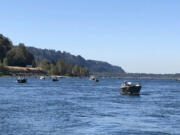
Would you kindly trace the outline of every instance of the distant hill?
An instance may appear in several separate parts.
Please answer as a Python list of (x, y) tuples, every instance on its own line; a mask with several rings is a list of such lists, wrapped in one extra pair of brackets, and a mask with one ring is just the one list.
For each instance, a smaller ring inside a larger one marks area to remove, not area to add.
[(91, 73), (104, 73), (102, 72), (111, 73), (125, 73), (125, 72), (122, 68), (118, 66), (114, 66), (106, 62), (91, 60), (86, 60), (82, 57), (80, 55), (76, 56), (66, 52), (56, 51), (55, 50), (41, 49), (33, 47), (27, 47), (28, 50), (34, 55), (35, 59), (39, 61), (39, 60), (46, 59), (52, 61), (56, 61), (60, 58), (66, 61), (71, 64), (75, 64), (84, 66), (88, 67), (88, 68)]

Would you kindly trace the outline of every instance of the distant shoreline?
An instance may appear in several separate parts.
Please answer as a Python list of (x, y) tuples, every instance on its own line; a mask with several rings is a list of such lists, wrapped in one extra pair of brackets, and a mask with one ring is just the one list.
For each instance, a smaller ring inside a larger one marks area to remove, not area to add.
[(6, 77), (4, 76), (8, 77), (25, 76), (33, 77), (48, 76), (50, 77), (55, 76), (61, 78), (61, 77), (65, 78), (63, 77), (83, 77), (81, 76), (76, 76), (60, 75), (50, 75), (48, 74), (40, 68), (38, 67), (35, 68), (31, 67), (27, 67), (11, 66), (6, 66), (7, 70), (8, 71), (4, 74), (0, 76), (1, 77)]
[[(155, 74), (139, 73), (92, 73), (89, 75), (93, 75), (97, 77), (111, 77), (120, 79), (127, 78), (146, 79), (176, 79), (180, 78), (180, 74), (179, 73), (175, 74)], [(34, 77), (41, 76), (50, 76), (52, 75), (47, 75), (46, 71), (45, 73), (41, 68), (33, 68), (25, 67), (11, 66), (7, 66), (5, 67), (9, 70), (8, 71), (5, 75), (0, 76), (2, 77), (7, 76), (30, 76)], [(70, 76), (64, 76), (67, 77), (72, 77)], [(60, 76), (58, 75), (53, 75), (56, 76)], [(76, 76), (79, 77), (81, 76)], [(61, 77), (63, 77), (62, 75)]]
[(4, 76), (41, 76), (48, 75), (40, 68), (31, 68), (25, 67), (11, 66), (6, 66), (7, 70), (8, 68), (8, 73)]
[(98, 77), (112, 77), (121, 79), (122, 78), (129, 78), (144, 79), (176, 79), (180, 78), (180, 74), (179, 73), (175, 74), (155, 74), (139, 73), (94, 73), (93, 75), (97, 76)]

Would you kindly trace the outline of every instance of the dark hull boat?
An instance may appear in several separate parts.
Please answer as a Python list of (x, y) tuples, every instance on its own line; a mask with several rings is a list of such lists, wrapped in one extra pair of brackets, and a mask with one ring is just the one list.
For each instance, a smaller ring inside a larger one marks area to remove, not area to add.
[(139, 95), (140, 91), (142, 87), (140, 84), (133, 84), (130, 82), (124, 82), (121, 87), (121, 91), (122, 89), (121, 94), (132, 95)]
[(90, 76), (90, 80), (95, 81), (93, 82), (98, 82), (100, 81), (96, 78), (94, 77), (96, 76)]
[(97, 79), (95, 79), (94, 82), (99, 82), (99, 80)]
[(17, 82), (20, 83), (26, 83), (28, 81), (25, 79), (18, 79)]
[(53, 83), (54, 82), (59, 80), (56, 78), (52, 78)]
[(95, 80), (95, 76), (90, 76), (90, 80), (94, 80), (93, 81)]

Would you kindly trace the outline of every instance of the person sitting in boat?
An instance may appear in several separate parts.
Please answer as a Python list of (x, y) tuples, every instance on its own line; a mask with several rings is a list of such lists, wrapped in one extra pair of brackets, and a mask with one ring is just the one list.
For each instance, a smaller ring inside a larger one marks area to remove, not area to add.
[(127, 85), (127, 81), (124, 81), (124, 85)]
[(127, 86), (131, 86), (133, 84), (131, 82), (125, 81), (124, 80), (124, 85)]
[(18, 76), (18, 80), (21, 80), (21, 78), (22, 77)]

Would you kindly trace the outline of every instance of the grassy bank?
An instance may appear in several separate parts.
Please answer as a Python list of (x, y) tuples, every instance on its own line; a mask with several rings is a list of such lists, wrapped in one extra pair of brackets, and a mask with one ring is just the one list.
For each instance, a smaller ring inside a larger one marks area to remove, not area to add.
[(25, 67), (11, 66), (6, 66), (6, 67), (8, 70), (8, 75), (13, 76), (19, 76), (17, 75), (24, 76), (35, 76), (46, 75), (46, 73), (40, 68), (31, 68)]

